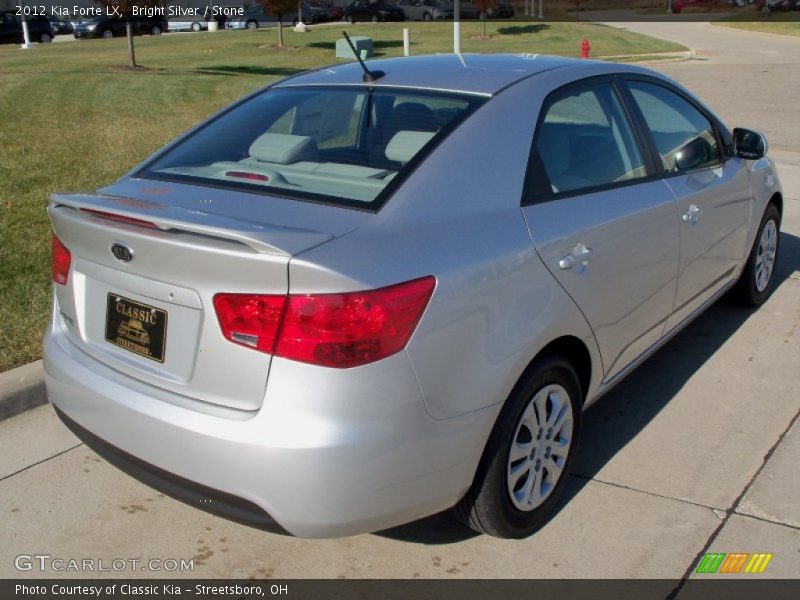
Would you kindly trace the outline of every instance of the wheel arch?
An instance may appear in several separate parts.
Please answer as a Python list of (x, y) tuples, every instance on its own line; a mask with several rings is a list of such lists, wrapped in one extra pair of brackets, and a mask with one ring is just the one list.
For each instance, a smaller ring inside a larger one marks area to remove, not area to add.
[(566, 334), (553, 339), (536, 352), (520, 374), (512, 389), (516, 389), (543, 356), (558, 356), (568, 361), (575, 370), (581, 389), (581, 404), (585, 405), (592, 381), (593, 369), (594, 365), (592, 354), (585, 341), (574, 335)]
[(539, 351), (526, 368), (523, 376), (540, 357), (547, 355), (555, 355), (566, 359), (575, 369), (581, 388), (581, 402), (585, 405), (592, 376), (592, 356), (585, 342), (576, 336), (565, 335), (555, 339), (546, 345)]
[(783, 198), (781, 192), (775, 192), (770, 198), (768, 202), (775, 205), (781, 218), (782, 218), (783, 214)]

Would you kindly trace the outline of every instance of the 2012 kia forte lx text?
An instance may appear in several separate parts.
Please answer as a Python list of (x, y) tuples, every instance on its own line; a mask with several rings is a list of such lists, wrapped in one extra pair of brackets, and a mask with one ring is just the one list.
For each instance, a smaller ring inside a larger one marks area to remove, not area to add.
[(451, 507), (474, 529), (504, 538), (529, 535), (549, 516), (564, 486), (580, 433), (581, 412), (726, 291), (753, 307), (768, 299), (778, 248), (783, 193), (763, 136), (748, 129), (729, 129), (695, 96), (660, 74), (632, 66), (531, 55), (444, 55), (370, 61), (329, 67), (289, 78), (247, 97), (185, 134), (116, 182), (94, 194), (53, 194), (48, 210), (53, 226), (53, 313), (43, 344), (47, 389), (58, 414), (81, 437), (135, 474), (196, 504), (254, 523), (273, 522), (298, 537), (339, 536), (387, 528)]

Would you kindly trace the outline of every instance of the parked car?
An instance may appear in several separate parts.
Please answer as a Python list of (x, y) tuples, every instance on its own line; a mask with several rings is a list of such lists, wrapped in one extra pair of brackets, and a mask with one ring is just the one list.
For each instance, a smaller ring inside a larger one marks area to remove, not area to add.
[[(11, 43), (20, 44), (24, 43), (24, 38), (22, 21), (22, 17), (16, 14), (16, 11), (11, 10), (0, 13), (0, 43)], [(26, 17), (28, 24), (29, 38), (31, 42), (47, 43), (51, 42), (54, 34), (52, 27), (46, 18), (33, 16)]]
[(706, 5), (710, 6), (713, 4), (713, 0), (674, 0), (672, 4), (672, 12), (676, 14), (682, 13), (683, 9), (689, 7), (701, 7)]
[(400, 0), (396, 5), (403, 10), (406, 20), (430, 21), (437, 20), (453, 20), (453, 9), (452, 4), (447, 3), (443, 0)]
[[(476, 4), (472, 2), (465, 2), (461, 1), (460, 4), (460, 19), (465, 20), (480, 19), (480, 11)], [(454, 10), (454, 2), (449, 2), (450, 7)]]
[[(249, 29), (254, 30), (262, 27), (271, 26), (276, 24), (276, 18), (266, 13), (260, 5), (253, 5), (243, 11), (241, 16), (232, 17), (227, 20), (224, 25), (224, 29)], [(283, 21), (286, 22), (287, 18), (291, 18), (291, 15), (283, 15)], [(291, 14), (296, 16), (296, 11)]]
[(768, 2), (769, 10), (776, 12), (783, 12), (800, 10), (800, 0), (775, 0)]
[(360, 21), (370, 21), (374, 23), (389, 21), (405, 21), (405, 14), (403, 9), (385, 0), (375, 0), (373, 3), (369, 0), (355, 0), (344, 9), (344, 18), (348, 23), (352, 23)]
[(72, 21), (62, 18), (58, 19), (50, 19), (50, 23), (51, 29), (54, 35), (70, 34), (73, 33), (74, 27)]
[[(97, 38), (109, 39), (127, 35), (126, 20), (118, 17), (99, 16), (91, 19), (74, 22), (73, 34), (76, 39)], [(131, 20), (134, 35), (160, 35), (168, 29), (167, 21), (157, 16), (156, 18), (139, 18)]]
[(764, 137), (751, 129), (730, 129), (690, 92), (663, 75), (637, 66), (547, 56), (450, 54), (367, 61), (368, 78), (356, 62), (315, 70), (268, 86), (199, 125), (113, 183), (93, 193), (51, 195), (53, 305), (43, 344), (47, 393), (59, 416), (88, 446), (157, 487), (200, 507), (300, 536), (327, 537), (379, 530), (457, 506), (456, 513), (475, 530), (502, 537), (526, 537), (546, 520), (560, 500), (580, 436), (581, 413), (729, 290), (746, 306), (760, 306), (771, 296), (784, 194)]
[[(311, 24), (341, 19), (344, 10), (339, 7), (333, 8), (330, 3), (320, 0), (303, 0), (300, 4), (302, 20), (306, 24)], [(292, 21), (295, 26), (298, 21), (296, 14)]]
[(329, 14), (329, 21), (340, 21), (344, 19), (344, 6), (335, 5), (332, 0), (319, 0), (324, 4), (328, 6)]
[(512, 5), (505, 2), (499, 2), (496, 9), (490, 9), (487, 13), (488, 18), (513, 18), (515, 14), (515, 11)]
[(168, 31), (192, 31), (197, 32), (208, 29), (208, 21), (203, 18), (191, 21), (184, 20), (178, 21), (168, 21)]

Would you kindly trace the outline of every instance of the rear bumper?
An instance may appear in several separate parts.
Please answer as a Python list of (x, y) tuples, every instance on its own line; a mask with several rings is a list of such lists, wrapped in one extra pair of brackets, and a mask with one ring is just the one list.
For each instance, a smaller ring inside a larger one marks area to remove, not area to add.
[[(154, 467), (162, 479), (176, 479), (181, 487), (203, 486), (194, 499), (208, 496), (222, 508), (228, 498), (240, 499), (266, 513), (255, 519), (273, 520), (279, 527), (298, 537), (335, 537), (383, 529), (432, 514), (453, 505), (469, 485), (496, 412), (490, 409), (447, 420), (434, 420), (428, 415), (406, 353), (351, 371), (317, 368), (289, 361), (273, 360), (265, 402), (258, 411), (249, 412), (215, 408), (144, 384), (102, 364), (84, 353), (52, 324), (43, 341), (47, 391), (51, 402), (67, 419), (128, 457)], [(229, 514), (235, 520), (254, 521)]]
[(286, 533), (269, 515), (256, 505), (245, 500), (182, 478), (143, 461), (119, 449), (96, 436), (65, 415), (62, 411), (55, 407), (56, 414), (73, 433), (90, 448), (116, 467), (147, 485), (172, 497), (202, 510), (251, 526), (279, 533)]

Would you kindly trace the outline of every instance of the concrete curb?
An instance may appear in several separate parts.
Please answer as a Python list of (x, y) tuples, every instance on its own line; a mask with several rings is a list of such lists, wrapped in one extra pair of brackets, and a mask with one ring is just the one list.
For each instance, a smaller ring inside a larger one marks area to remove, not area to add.
[(44, 383), (44, 373), (42, 361), (38, 360), (34, 362), (0, 373), (0, 421), (36, 407), (47, 403), (47, 396)]
[[(683, 62), (691, 60), (696, 57), (696, 51), (693, 49), (684, 51), (656, 53), (635, 54), (627, 55), (611, 55), (598, 57), (597, 60), (619, 59), (620, 64), (629, 64), (647, 66)], [(623, 59), (631, 59), (637, 57), (653, 57), (651, 60), (629, 61)], [(660, 56), (664, 58), (656, 58)]]

